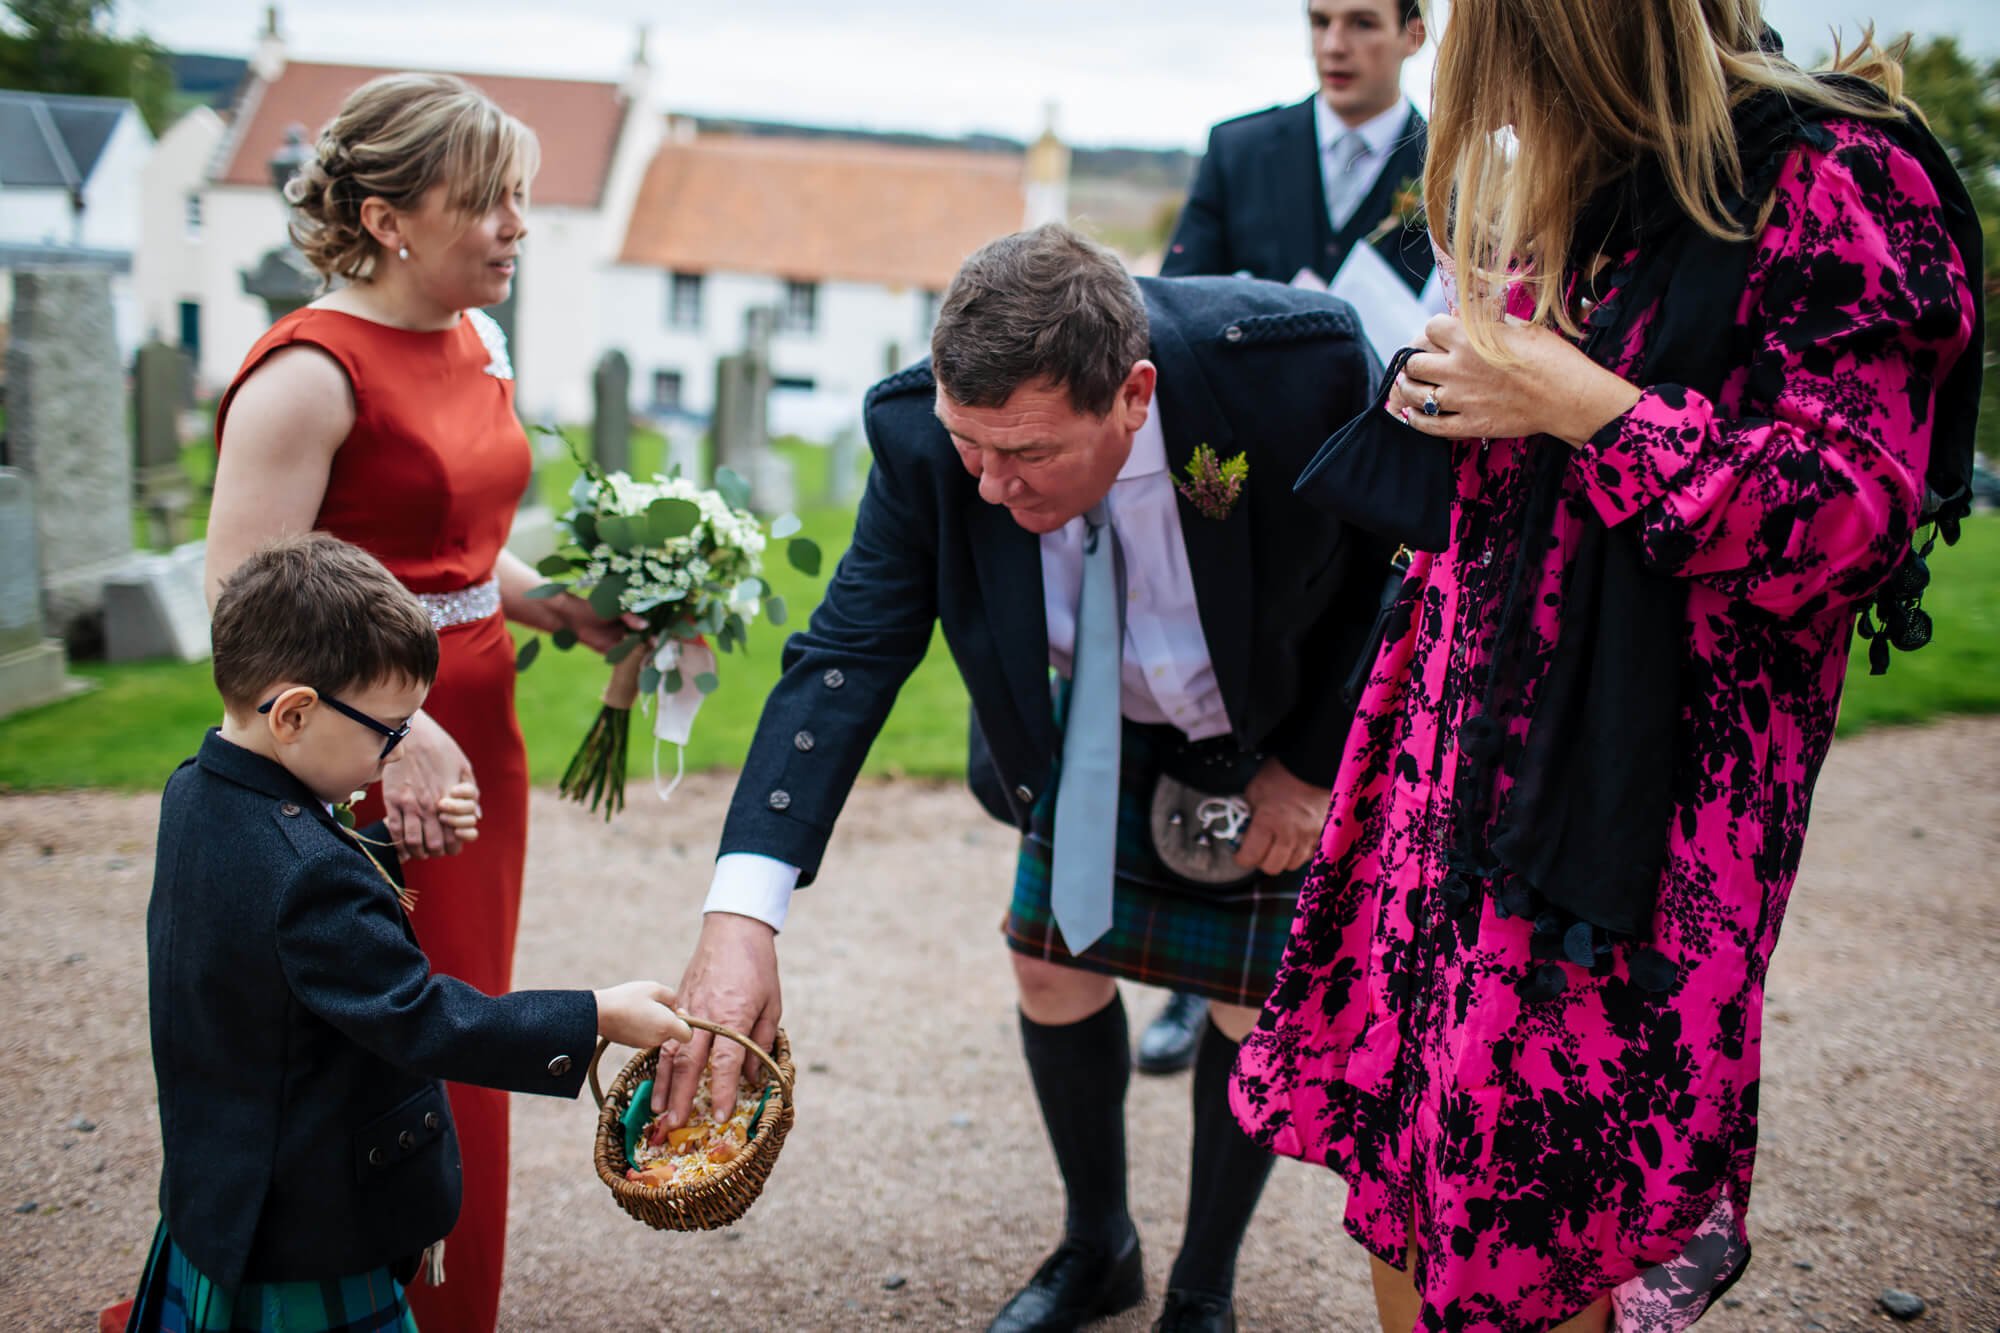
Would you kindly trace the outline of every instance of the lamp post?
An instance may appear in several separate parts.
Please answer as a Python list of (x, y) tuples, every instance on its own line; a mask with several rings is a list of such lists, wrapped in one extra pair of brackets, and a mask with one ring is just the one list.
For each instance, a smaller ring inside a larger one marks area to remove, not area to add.
[[(312, 301), (321, 289), (321, 278), (287, 237), (283, 243), (265, 252), (255, 267), (239, 271), (244, 292), (264, 302), (272, 322)], [(303, 126), (293, 124), (287, 131), (285, 142), (268, 162), (272, 181), (282, 200), (285, 185), (313, 155)]]

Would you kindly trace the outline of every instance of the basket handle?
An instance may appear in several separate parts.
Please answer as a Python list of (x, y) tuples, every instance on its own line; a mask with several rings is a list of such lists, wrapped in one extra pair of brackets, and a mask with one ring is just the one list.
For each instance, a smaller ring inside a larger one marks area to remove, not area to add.
[[(731, 1039), (756, 1056), (770, 1071), (773, 1078), (778, 1082), (783, 1096), (789, 1102), (792, 1098), (791, 1082), (771, 1055), (747, 1036), (723, 1025), (683, 1013), (679, 1015), (692, 1027)], [(612, 1044), (609, 1039), (600, 1037), (588, 1069), (588, 1081), (597, 1106), (601, 1109), (605, 1101), (599, 1076), (599, 1067), (604, 1052)]]

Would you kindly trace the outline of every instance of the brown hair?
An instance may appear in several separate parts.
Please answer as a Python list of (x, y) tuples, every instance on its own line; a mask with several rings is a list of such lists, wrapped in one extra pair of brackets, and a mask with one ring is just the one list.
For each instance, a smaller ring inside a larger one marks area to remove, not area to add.
[(1696, 224), (1717, 237), (1741, 237), (1725, 215), (1723, 198), (1742, 178), (1730, 111), (1745, 99), (1767, 90), (1856, 117), (1879, 118), (1902, 108), (1901, 48), (1882, 49), (1869, 28), (1852, 53), (1836, 51), (1832, 69), (1876, 83), (1889, 95), (1887, 109), (1826, 84), (1760, 44), (1765, 30), (1758, 0), (1454, 0), (1440, 39), (1424, 186), (1432, 226), (1455, 264), (1468, 337), (1482, 356), (1501, 360), (1496, 330), (1507, 283), (1524, 283), (1536, 296), (1535, 320), (1578, 334), (1573, 317), (1561, 304), (1577, 218), (1590, 195), (1643, 155), (1657, 155), (1678, 205)]
[(468, 218), (486, 213), (519, 181), (531, 179), (539, 165), (539, 146), (533, 131), (466, 82), (450, 75), (403, 73), (378, 77), (354, 91), (319, 135), (316, 153), (287, 183), (284, 194), (295, 210), (289, 229), (298, 248), (324, 277), (364, 281), (372, 274), (380, 247), (361, 222), (361, 203), (376, 196), (402, 212), (416, 209), (427, 192), (442, 183), (449, 187), (449, 207)]
[(1040, 380), (1065, 389), (1074, 409), (1101, 418), (1110, 411), (1133, 365), (1149, 353), (1149, 323), (1138, 287), (1114, 254), (1063, 225), (1051, 223), (993, 241), (967, 259), (944, 294), (931, 340), (933, 377), (954, 402), (970, 407), (1000, 407), (1021, 385)]
[(321, 532), (279, 538), (258, 548), (224, 581), (212, 618), (213, 676), (225, 704), (238, 710), (262, 703), (261, 693), (277, 682), (300, 682), (329, 695), (395, 678), (427, 685), (435, 679), (439, 657), (438, 637), (424, 608), (377, 560), (359, 548)]

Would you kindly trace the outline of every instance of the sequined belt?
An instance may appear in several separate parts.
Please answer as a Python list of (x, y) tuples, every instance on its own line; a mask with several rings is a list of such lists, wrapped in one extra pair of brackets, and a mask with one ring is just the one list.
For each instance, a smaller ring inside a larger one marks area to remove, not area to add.
[(466, 588), (444, 593), (418, 593), (414, 594), (427, 613), (435, 629), (441, 631), (454, 626), (481, 621), (495, 614), (501, 607), (501, 596), (497, 576)]

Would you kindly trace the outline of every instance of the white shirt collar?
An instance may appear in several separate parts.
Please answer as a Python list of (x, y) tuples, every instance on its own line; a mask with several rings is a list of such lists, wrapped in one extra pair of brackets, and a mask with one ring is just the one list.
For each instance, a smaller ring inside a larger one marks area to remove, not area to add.
[(1316, 95), (1313, 100), (1314, 115), (1319, 147), (1322, 157), (1337, 142), (1351, 132), (1361, 137), (1374, 157), (1382, 161), (1392, 152), (1402, 133), (1410, 108), (1407, 99), (1399, 99), (1395, 105), (1351, 131), (1326, 102), (1323, 95)]
[(1168, 463), (1157, 391), (1150, 401), (1145, 422), (1134, 435), (1128, 457), (1115, 480), (1124, 481), (1167, 471)]

